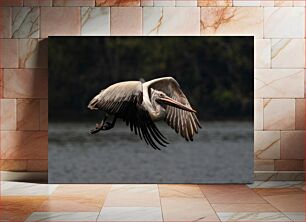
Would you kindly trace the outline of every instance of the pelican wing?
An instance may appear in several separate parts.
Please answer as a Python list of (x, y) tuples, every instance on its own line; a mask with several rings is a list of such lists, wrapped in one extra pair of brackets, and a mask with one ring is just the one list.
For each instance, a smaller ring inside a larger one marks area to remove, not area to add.
[[(194, 134), (198, 133), (198, 128), (201, 128), (199, 121), (195, 113), (190, 112), (176, 108), (171, 106), (166, 106), (166, 115), (165, 120), (169, 126), (171, 126), (174, 130), (188, 141), (193, 139)], [(190, 104), (188, 100), (175, 79), (171, 77), (165, 77), (163, 78), (156, 79), (149, 82), (149, 87), (163, 92), (173, 99), (191, 108)], [(150, 90), (147, 91), (150, 92)]]
[(139, 81), (130, 81), (126, 82), (121, 82), (113, 85), (103, 90), (89, 102), (88, 108), (94, 110), (101, 110), (107, 113), (114, 115), (123, 119), (133, 132), (150, 145), (155, 149), (160, 149), (157, 144), (164, 146), (167, 142), (165, 138), (158, 129), (152, 120), (147, 110), (146, 110), (141, 106), (143, 99), (142, 83)]

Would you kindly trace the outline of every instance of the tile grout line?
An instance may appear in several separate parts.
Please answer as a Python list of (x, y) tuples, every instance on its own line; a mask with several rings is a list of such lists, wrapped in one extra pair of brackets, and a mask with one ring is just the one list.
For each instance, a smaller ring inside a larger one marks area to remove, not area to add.
[(162, 220), (164, 222), (164, 218), (163, 213), (162, 206), (160, 193), (160, 189), (159, 184), (156, 184), (157, 186), (159, 199), (161, 212)]

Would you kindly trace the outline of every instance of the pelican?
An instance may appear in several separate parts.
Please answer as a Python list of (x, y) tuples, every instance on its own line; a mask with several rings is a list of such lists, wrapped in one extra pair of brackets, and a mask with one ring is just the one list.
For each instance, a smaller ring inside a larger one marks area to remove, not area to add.
[[(97, 124), (95, 128), (88, 132), (93, 135), (101, 130), (108, 130), (114, 127), (117, 118), (121, 118), (131, 130), (149, 145), (156, 149), (160, 150), (159, 145), (166, 147), (167, 140), (157, 128), (155, 122), (163, 120), (180, 135), (188, 141), (193, 141), (193, 137), (201, 127), (195, 111), (190, 105), (187, 99), (176, 80), (171, 77), (162, 77), (147, 82), (135, 81), (127, 81), (114, 84), (103, 90), (90, 101), (88, 107), (91, 110), (103, 110), (106, 114), (103, 120)], [(113, 120), (109, 122), (106, 121), (109, 116), (113, 116)]]

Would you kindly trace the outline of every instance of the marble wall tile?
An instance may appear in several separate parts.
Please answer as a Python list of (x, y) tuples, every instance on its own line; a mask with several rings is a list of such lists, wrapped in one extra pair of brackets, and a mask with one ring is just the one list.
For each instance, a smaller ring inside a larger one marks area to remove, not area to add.
[(163, 221), (162, 216), (161, 208), (159, 207), (103, 207), (101, 211), (97, 220), (98, 221), (153, 221)]
[(48, 171), (48, 161), (47, 159), (45, 160), (27, 160), (27, 171), (34, 172), (40, 172), (44, 171), (42, 172)]
[(1, 131), (1, 156), (5, 159), (48, 159), (48, 135), (47, 131)]
[(48, 98), (48, 69), (5, 69), (4, 72), (4, 97), (7, 98)]
[(27, 222), (34, 221), (40, 221), (44, 220), (51, 221), (96, 221), (97, 218), (99, 214), (99, 212), (33, 212), (26, 220)]
[(176, 0), (175, 3), (176, 6), (189, 7), (196, 7), (197, 5), (197, 0)]
[(154, 0), (141, 0), (140, 4), (142, 5), (140, 6), (153, 6), (153, 4)]
[(304, 69), (257, 69), (255, 75), (255, 94), (256, 98), (304, 98)]
[(255, 102), (254, 107), (255, 108), (254, 115), (254, 129), (257, 130), (263, 130), (263, 99), (254, 99), (254, 104)]
[(293, 6), (298, 7), (305, 7), (306, 6), (306, 2), (303, 0), (293, 0)]
[(12, 10), (12, 37), (15, 38), (38, 38), (39, 36), (39, 24), (40, 12), (38, 7), (13, 7)]
[(304, 172), (302, 171), (255, 171), (254, 174), (254, 180), (259, 181), (304, 181)]
[(42, 99), (44, 100), (40, 100), (40, 109), (39, 122), (39, 126), (40, 130), (48, 130), (48, 100), (46, 99)]
[(204, 35), (255, 35), (255, 38), (262, 38), (263, 34), (263, 9), (260, 7), (201, 7), (201, 34)]
[(53, 6), (95, 6), (95, 0), (53, 0)]
[(0, 99), (3, 98), (3, 69), (0, 69)]
[[(305, 66), (305, 40), (303, 39), (272, 39), (272, 67), (275, 68), (304, 68)], [(294, 58), (295, 59), (290, 59), (290, 58)]]
[(264, 38), (304, 38), (305, 26), (305, 9), (298, 7), (265, 7), (264, 10)]
[(1, 0), (0, 3), (0, 7), (15, 6), (22, 6), (23, 2), (23, 0)]
[(40, 101), (37, 99), (17, 99), (17, 130), (39, 130), (39, 123), (40, 105)]
[(245, 6), (250, 7), (254, 6), (259, 7), (261, 5), (261, 1), (259, 0), (233, 0), (233, 6), (236, 7)]
[(233, 5), (233, 1), (231, 0), (198, 0), (198, 6), (211, 7), (217, 6), (222, 7), (232, 6)]
[(198, 221), (196, 220), (204, 221), (208, 221), (212, 222), (215, 221), (219, 221), (219, 220), (209, 202), (204, 198), (183, 198), (172, 197), (168, 198), (161, 198), (161, 202), (163, 214), (163, 218), (165, 222), (168, 221)]
[[(200, 35), (200, 8), (194, 7), (144, 7), (143, 12), (143, 34), (146, 35)], [(192, 14), (194, 16), (189, 16)]]
[(274, 160), (254, 160), (254, 170), (257, 171), (265, 171), (265, 170), (269, 171), (273, 171), (274, 169)]
[(175, 6), (175, 4), (176, 0), (153, 0), (153, 3), (154, 7), (171, 7)]
[(26, 171), (27, 169), (27, 160), (17, 160), (5, 159), (1, 159), (0, 162), (0, 169), (3, 171)]
[(80, 35), (80, 8), (78, 7), (42, 7), (41, 10), (41, 38), (45, 38), (49, 36), (56, 35)]
[(305, 139), (305, 131), (281, 131), (281, 159), (304, 159)]
[(81, 10), (81, 35), (110, 35), (110, 8), (108, 7), (82, 7)]
[(274, 0), (274, 6), (277, 7), (289, 7), (293, 6), (293, 0)]
[(279, 222), (284, 221), (288, 222), (291, 220), (290, 219), (280, 212), (251, 212), (253, 213), (247, 212), (222, 212), (218, 213), (218, 217), (219, 217), (221, 221), (266, 221), (272, 221)]
[(23, 0), (24, 7), (25, 6), (52, 6), (52, 0)]
[(141, 35), (142, 33), (142, 8), (140, 7), (112, 7), (111, 10), (111, 19), (110, 24), (111, 35)]
[(1, 99), (0, 102), (0, 115), (1, 113), (0, 128), (2, 130), (16, 130), (16, 100), (14, 99)]
[(301, 130), (305, 129), (305, 99), (296, 99), (295, 102), (295, 129), (297, 130)]
[[(304, 97), (306, 97), (306, 68), (304, 71)], [(306, 61), (306, 58), (305, 59)]]
[(19, 42), (19, 68), (47, 68), (48, 66), (48, 49), (47, 40), (31, 39), (20, 39)]
[(124, 7), (129, 6), (140, 6), (140, 1), (142, 0), (96, 0), (96, 6), (126, 6)]
[(264, 130), (287, 130), (294, 129), (295, 127), (295, 100), (293, 99), (264, 99)]
[(278, 131), (255, 131), (254, 136), (254, 158), (257, 159), (280, 159), (280, 132)]
[(274, 5), (274, 0), (261, 0), (261, 6), (268, 7), (273, 7)]
[(304, 169), (303, 164), (303, 160), (275, 160), (275, 170), (278, 171), (303, 171)]
[(11, 36), (11, 8), (9, 7), (0, 7), (0, 38), (10, 38)]
[(18, 40), (12, 39), (0, 39), (0, 68), (18, 68)]
[(271, 40), (269, 39), (255, 39), (255, 45), (256, 49), (255, 56), (255, 67), (258, 68), (271, 68)]

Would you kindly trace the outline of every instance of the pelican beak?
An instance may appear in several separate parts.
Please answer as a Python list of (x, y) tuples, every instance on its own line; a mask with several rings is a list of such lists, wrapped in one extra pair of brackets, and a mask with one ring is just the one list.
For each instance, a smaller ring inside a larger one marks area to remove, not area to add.
[(167, 98), (158, 98), (157, 101), (158, 102), (162, 103), (166, 105), (172, 106), (183, 110), (195, 113), (197, 112), (193, 109), (180, 103), (177, 101), (169, 97), (165, 97)]

